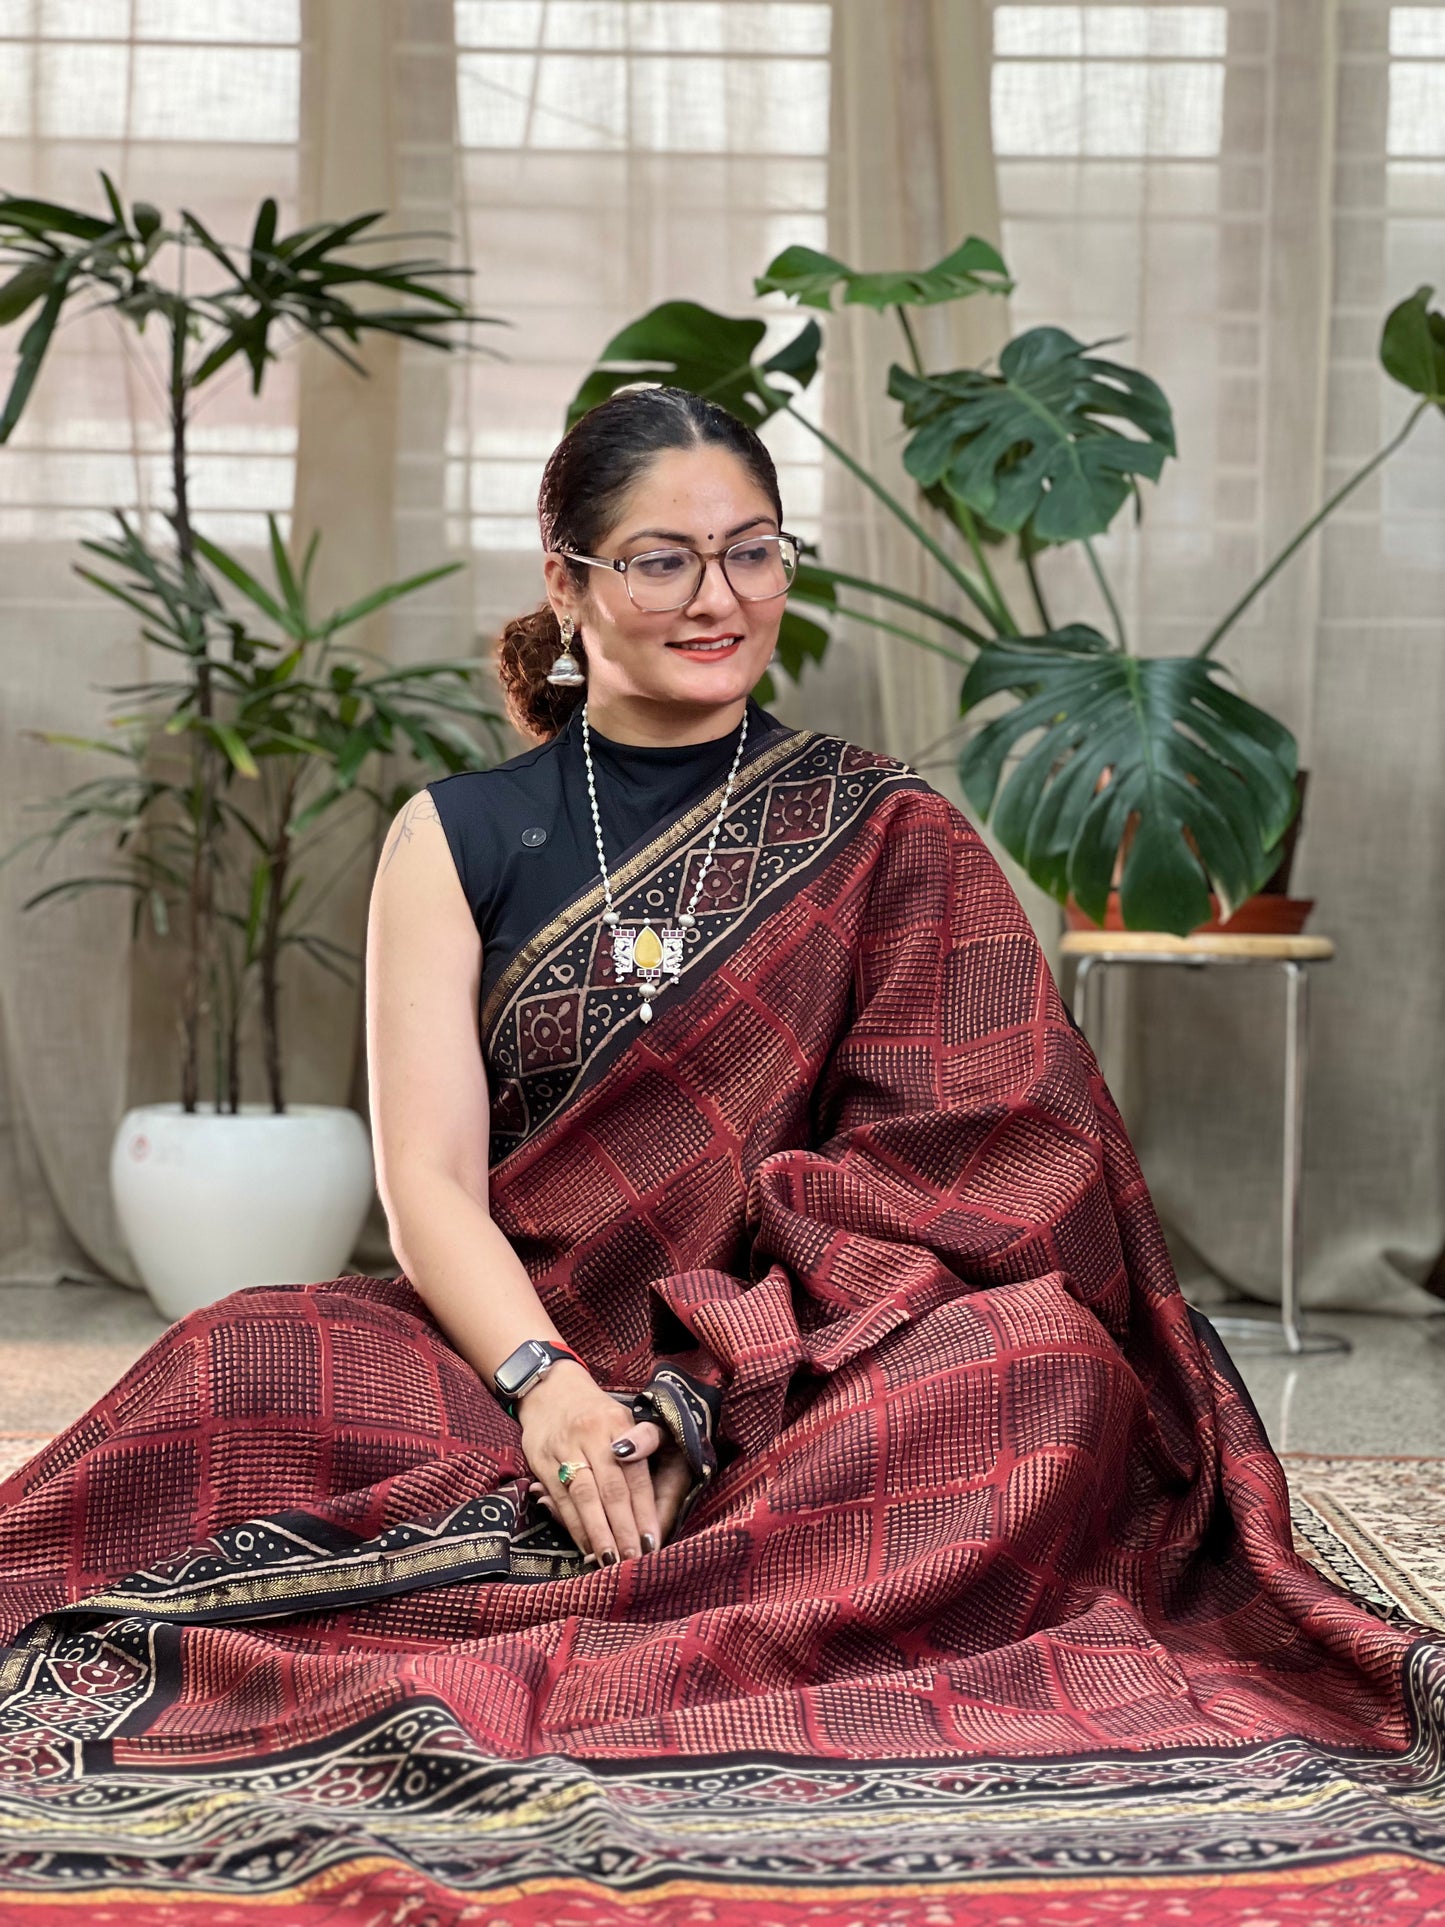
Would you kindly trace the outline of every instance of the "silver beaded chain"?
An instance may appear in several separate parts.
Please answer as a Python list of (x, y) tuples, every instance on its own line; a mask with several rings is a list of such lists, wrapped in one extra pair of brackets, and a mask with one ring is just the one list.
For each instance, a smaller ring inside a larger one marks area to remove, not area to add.
[[(745, 708), (742, 719), (740, 733), (720, 805), (710, 833), (705, 857), (687, 907), (676, 919), (683, 930), (695, 927), (697, 905), (714, 860), (716, 845), (729, 804), (747, 737), (748, 715)], [(621, 921), (620, 914), (614, 907), (610, 877), (604, 850), (590, 742), (588, 704), (584, 702), (581, 712), (583, 745), (588, 790), (605, 901), (603, 924), (615, 930)], [(644, 1023), (652, 1020), (651, 995), (663, 985), (652, 986), (640, 985), (641, 1000), (637, 1013)], [(679, 973), (674, 972), (667, 981), (674, 985), (679, 982)]]

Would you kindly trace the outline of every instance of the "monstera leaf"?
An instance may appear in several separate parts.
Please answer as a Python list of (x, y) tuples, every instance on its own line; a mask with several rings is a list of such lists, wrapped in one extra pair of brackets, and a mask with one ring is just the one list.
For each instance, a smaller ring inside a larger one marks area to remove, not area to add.
[[(938, 484), (997, 527), (1016, 533), (1030, 520), (1035, 537), (1054, 544), (1102, 533), (1142, 476), (1154, 481), (1176, 446), (1169, 402), (1155, 382), (1137, 371), (1094, 356), (1066, 331), (1043, 326), (1010, 341), (1000, 357), (998, 376), (967, 369), (921, 377), (894, 365), (888, 392), (903, 404), (905, 424), (916, 431), (905, 450), (905, 467), (926, 490)], [(1139, 433), (1128, 435), (1112, 424), (1123, 424)]]
[(801, 246), (790, 247), (778, 255), (754, 284), (757, 294), (779, 291), (805, 305), (829, 311), (833, 287), (842, 284), (844, 303), (865, 305), (880, 310), (891, 307), (932, 305), (983, 292), (1008, 294), (1014, 285), (997, 250), (976, 236), (969, 239), (929, 270), (859, 273), (829, 255)]
[[(1004, 690), (1019, 698), (1014, 707), (974, 735), (960, 758), (960, 777), (968, 797), (1033, 879), (1061, 901), (1070, 893), (1089, 916), (1102, 923), (1119, 850), (1132, 829), (1119, 888), (1126, 926), (1185, 934), (1209, 919), (1211, 884), (1226, 914), (1261, 886), (1277, 863), (1276, 847), (1295, 811), (1296, 745), (1288, 729), (1225, 686), (1218, 665), (1195, 658), (1141, 658), (1115, 651), (1097, 631), (1077, 624), (1046, 637), (1002, 644), (982, 651), (963, 682), (962, 707), (965, 712)], [(1006, 776), (1004, 761), (1028, 739), (1033, 739)]]
[(1437, 405), (1445, 408), (1445, 316), (1429, 307), (1435, 289), (1424, 285), (1390, 312), (1383, 326), (1380, 345), (1380, 360), (1386, 372), (1399, 383)]
[[(817, 370), (822, 337), (816, 323), (809, 322), (797, 336), (765, 361), (757, 364), (753, 358), (766, 333), (766, 323), (754, 318), (730, 318), (692, 302), (676, 301), (659, 305), (612, 337), (568, 409), (568, 426), (619, 388), (649, 380), (683, 387), (724, 406), (756, 430), (811, 381)], [(776, 377), (785, 377), (792, 387), (775, 387)]]

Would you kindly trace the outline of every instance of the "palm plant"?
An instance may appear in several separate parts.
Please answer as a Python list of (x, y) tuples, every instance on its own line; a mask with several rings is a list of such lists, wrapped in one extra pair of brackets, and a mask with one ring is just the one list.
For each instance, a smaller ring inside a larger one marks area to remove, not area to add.
[[(192, 592), (201, 584), (211, 594), (212, 674), (217, 697), (210, 714), (199, 714), (193, 680), (157, 678), (113, 691), (122, 705), (112, 738), (47, 737), (124, 760), (126, 773), (84, 782), (45, 807), (52, 821), (25, 842), (52, 848), (101, 827), (115, 842), (108, 869), (49, 884), (26, 900), (25, 909), (99, 888), (121, 888), (133, 896), (133, 931), (147, 912), (162, 937), (187, 901), (196, 816), (187, 758), (174, 769), (156, 747), (203, 734), (224, 757), (207, 827), (214, 872), (216, 976), (209, 988), (217, 1108), (240, 1109), (242, 1028), (254, 997), (258, 1000), (264, 1072), (273, 1111), (286, 1108), (280, 966), (290, 949), (350, 983), (360, 957), (316, 925), (317, 913), (372, 842), (376, 816), (392, 814), (425, 776), (482, 766), (502, 753), (502, 717), (474, 688), (475, 664), (446, 661), (394, 665), (344, 640), (344, 633), (373, 613), (461, 567), (452, 563), (373, 591), (348, 606), (320, 616), (311, 607), (311, 575), (320, 539), (314, 536), (299, 570), (293, 568), (274, 517), (269, 519), (275, 593), (221, 547), (196, 534), (196, 567), (187, 588), (173, 560), (155, 555), (124, 515), (116, 538), (82, 544), (111, 566), (112, 575), (81, 569), (87, 580), (141, 614), (145, 638), (158, 648), (186, 656)], [(231, 584), (245, 606), (240, 615), (227, 612), (209, 583), (209, 571)], [(382, 777), (400, 752), (405, 773)], [(324, 848), (324, 875), (310, 883)], [(256, 633), (256, 616), (278, 634)]]
[[(498, 720), (473, 693), (469, 663), (368, 667), (362, 651), (337, 649), (337, 634), (449, 569), (388, 585), (325, 617), (313, 616), (307, 597), (315, 544), (297, 570), (272, 526), (275, 597), (193, 525), (187, 435), (204, 390), (237, 361), (248, 367), (253, 395), (280, 353), (309, 338), (364, 375), (356, 349), (369, 334), (450, 350), (484, 322), (442, 284), (462, 271), (423, 255), (366, 260), (357, 251), (395, 238), (374, 232), (379, 212), (280, 233), (275, 200), (262, 202), (246, 247), (224, 244), (188, 209), (170, 222), (143, 200), (127, 205), (102, 173), (106, 210), (96, 213), (23, 197), (0, 197), (0, 327), (27, 322), (0, 420), (0, 444), (18, 426), (67, 307), (101, 308), (142, 334), (152, 322), (163, 334), (172, 487), (171, 542), (163, 552), (122, 516), (116, 538), (84, 545), (102, 566), (79, 573), (140, 616), (146, 640), (177, 658), (175, 674), (128, 687), (114, 738), (88, 744), (126, 762), (126, 772), (78, 786), (57, 801), (46, 844), (102, 830), (115, 838), (113, 868), (36, 893), (33, 904), (94, 887), (125, 887), (162, 932), (182, 916), (185, 963), (180, 1003), (182, 1109), (194, 1111), (200, 1092), (202, 1018), (210, 1014), (218, 1102), (239, 1103), (239, 1027), (252, 972), (259, 978), (272, 1105), (283, 1108), (277, 966), (292, 943), (320, 962), (338, 963), (321, 934), (296, 924), (298, 846), (347, 795), (386, 804), (374, 759), (404, 746), (430, 774), (486, 758), (473, 726), (495, 734)], [(239, 835), (255, 849), (242, 908), (225, 900), (229, 838)], [(222, 581), (281, 632), (260, 637), (226, 610)]]
[[(959, 664), (961, 716), (1006, 693), (1017, 701), (968, 736), (958, 762), (968, 799), (1038, 885), (1101, 922), (1116, 873), (1126, 925), (1186, 934), (1211, 916), (1211, 889), (1226, 915), (1269, 879), (1298, 804), (1295, 739), (1281, 723), (1240, 694), (1214, 651), (1239, 618), (1327, 516), (1401, 445), (1428, 409), (1445, 407), (1445, 323), (1424, 287), (1390, 311), (1381, 335), (1381, 365), (1419, 399), (1398, 431), (1340, 487), (1247, 588), (1189, 657), (1136, 655), (1094, 543), (1127, 504), (1142, 515), (1142, 482), (1155, 483), (1176, 447), (1169, 401), (1148, 375), (1105, 358), (1058, 327), (1035, 327), (1006, 344), (995, 369), (927, 370), (909, 311), (1013, 287), (998, 251), (973, 237), (930, 270), (863, 274), (811, 248), (786, 249), (754, 283), (757, 293), (780, 292), (802, 306), (831, 311), (833, 299), (895, 314), (908, 358), (887, 376), (907, 437), (903, 464), (921, 491), (916, 514), (797, 405), (820, 366), (824, 337), (815, 319), (766, 360), (755, 360), (766, 326), (682, 302), (663, 303), (613, 337), (572, 403), (572, 417), (636, 380), (672, 381), (718, 400), (755, 426), (786, 413), (819, 441), (883, 506), (940, 569), (950, 594), (940, 602), (810, 560), (792, 593), (831, 620), (842, 615)], [(1054, 620), (1042, 580), (1048, 551), (1079, 543), (1109, 613), (1111, 635), (1083, 622)], [(827, 648), (827, 628), (790, 613), (778, 660), (791, 675)], [(1013, 539), (1033, 607), (1027, 620), (1016, 616), (990, 563), (989, 550)]]

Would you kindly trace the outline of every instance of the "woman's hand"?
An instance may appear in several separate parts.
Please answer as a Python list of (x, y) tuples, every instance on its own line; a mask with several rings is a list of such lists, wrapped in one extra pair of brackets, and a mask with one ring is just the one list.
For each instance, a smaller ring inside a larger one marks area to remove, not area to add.
[[(672, 1532), (679, 1511), (691, 1488), (693, 1474), (682, 1451), (670, 1437), (663, 1441), (659, 1433), (660, 1448), (647, 1462), (652, 1469), (654, 1499), (659, 1525), (659, 1544), (665, 1543)], [(657, 1432), (657, 1427), (649, 1425), (633, 1429)]]
[[(581, 1365), (562, 1358), (522, 1397), (518, 1409), (524, 1455), (552, 1510), (582, 1551), (606, 1565), (656, 1549), (664, 1537), (648, 1456), (638, 1435), (658, 1432), (658, 1427), (630, 1425), (627, 1408), (595, 1383)], [(559, 1464), (569, 1461), (582, 1464), (565, 1485), (557, 1478)], [(626, 1439), (633, 1444), (632, 1453), (614, 1454), (613, 1442)]]

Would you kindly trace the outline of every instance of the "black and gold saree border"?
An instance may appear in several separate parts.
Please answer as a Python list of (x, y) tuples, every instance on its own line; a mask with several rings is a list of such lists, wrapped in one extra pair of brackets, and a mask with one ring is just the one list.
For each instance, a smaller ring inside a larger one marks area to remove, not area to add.
[[(900, 787), (926, 790), (928, 785), (903, 763), (830, 735), (798, 730), (767, 743), (743, 769), (719, 835), (711, 872), (690, 932), (681, 982), (654, 997), (660, 1015), (670, 1011), (853, 834), (880, 797)], [(491, 1163), (494, 1173), (641, 1036), (637, 991), (614, 982), (601, 919), (605, 901), (600, 879), (563, 906), (516, 954), (484, 1003), (482, 1043), (491, 1089)], [(723, 790), (721, 783), (629, 856), (612, 874), (613, 900), (624, 921), (671, 921), (690, 903)]]
[[(526, 1478), (511, 1478), (430, 1518), (409, 1518), (365, 1539), (330, 1520), (300, 1509), (239, 1521), (182, 1553), (125, 1575), (33, 1624), (0, 1657), (0, 1702), (23, 1683), (38, 1653), (63, 1650), (65, 1626), (118, 1614), (137, 1623), (212, 1624), (260, 1621), (356, 1607), (390, 1597), (459, 1583), (552, 1581), (580, 1576), (588, 1565), (567, 1532), (529, 1500)], [(655, 1422), (688, 1462), (693, 1482), (672, 1529), (674, 1536), (717, 1470), (718, 1391), (664, 1360), (642, 1392), (614, 1394), (637, 1421)], [(127, 1662), (153, 1678), (156, 1665), (133, 1656)]]

